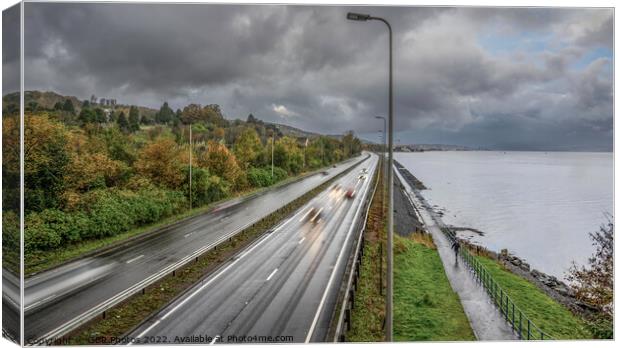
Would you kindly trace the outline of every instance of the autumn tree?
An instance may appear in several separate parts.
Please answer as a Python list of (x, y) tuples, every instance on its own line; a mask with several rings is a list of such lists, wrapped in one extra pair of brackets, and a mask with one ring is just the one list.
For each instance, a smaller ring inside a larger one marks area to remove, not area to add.
[(195, 123), (201, 120), (202, 120), (202, 109), (200, 105), (196, 104), (189, 104), (183, 108), (183, 112), (182, 110), (180, 119), (183, 124), (190, 124)]
[(24, 164), (24, 200), (26, 204), (26, 210), (40, 210), (59, 206), (63, 190), (65, 189), (65, 171), (70, 159), (67, 147), (67, 131), (61, 123), (49, 119), (48, 115), (26, 115), (24, 134), (25, 159)]
[(117, 123), (120, 129), (124, 132), (129, 132), (130, 130), (130, 126), (128, 121), (123, 111), (121, 111), (117, 119)]
[(225, 135), (225, 131), (224, 128), (218, 127), (214, 129), (213, 134), (213, 138), (214, 138), (219, 141), (224, 139)]
[(149, 177), (154, 183), (171, 188), (175, 189), (180, 187), (184, 180), (180, 150), (177, 145), (172, 139), (166, 138), (160, 138), (145, 146), (140, 152), (137, 160), (135, 164), (135, 168), (139, 174)]
[(130, 108), (128, 122), (129, 126), (129, 130), (132, 132), (138, 131), (140, 128), (140, 118), (139, 109), (135, 106), (131, 106)]
[(590, 233), (590, 236), (596, 249), (595, 253), (589, 258), (588, 265), (579, 267), (575, 264), (571, 267), (568, 278), (572, 283), (572, 287), (577, 299), (593, 308), (595, 311), (587, 317), (591, 329), (597, 338), (613, 338), (613, 283), (614, 271), (613, 267), (614, 229), (613, 220), (609, 217), (607, 223), (601, 226), (598, 232)]
[(285, 136), (276, 141), (274, 149), (274, 164), (294, 174), (298, 173), (302, 170), (303, 164), (303, 153), (294, 137)]
[(95, 112), (89, 107), (83, 107), (80, 112), (78, 116), (78, 120), (82, 123), (82, 125), (94, 122), (95, 118)]
[(230, 183), (236, 185), (242, 173), (240, 169), (234, 154), (230, 152), (225, 145), (214, 141), (208, 141), (207, 148), (198, 158), (198, 162), (200, 166), (208, 169), (210, 173), (218, 176), (224, 179)]
[(262, 145), (259, 138), (257, 132), (252, 128), (245, 128), (237, 139), (234, 144), (234, 152), (241, 166), (246, 169), (251, 165), (257, 165), (256, 161), (260, 154), (262, 150)]
[(110, 159), (105, 153), (83, 153), (85, 154), (73, 156), (70, 163), (67, 167), (67, 176), (66, 183), (67, 189), (78, 192), (84, 192), (92, 189), (110, 187), (118, 184), (121, 180), (123, 173), (127, 170), (125, 165), (121, 162)]
[(155, 119), (157, 123), (165, 124), (171, 122), (175, 116), (175, 115), (174, 111), (170, 108), (167, 102), (164, 102), (155, 116)]
[(75, 114), (75, 109), (73, 104), (70, 99), (66, 99), (64, 103), (62, 108), (63, 110), (72, 114)]

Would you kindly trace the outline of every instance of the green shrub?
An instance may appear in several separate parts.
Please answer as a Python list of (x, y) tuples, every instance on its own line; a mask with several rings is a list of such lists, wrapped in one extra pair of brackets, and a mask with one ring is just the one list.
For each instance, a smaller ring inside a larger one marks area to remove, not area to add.
[(61, 244), (62, 240), (61, 236), (53, 229), (51, 228), (43, 218), (40, 213), (33, 212), (33, 213), (28, 214), (25, 220), (24, 241), (24, 245), (25, 251), (44, 250), (57, 248)]
[(217, 201), (225, 198), (229, 196), (230, 192), (230, 184), (223, 179), (217, 176), (210, 176), (209, 179), (209, 186), (207, 192), (207, 199), (211, 202)]
[(287, 178), (288, 176), (288, 175), (287, 171), (279, 167), (274, 167), (274, 178), (275, 182), (278, 182)]
[(250, 168), (247, 175), (249, 183), (254, 187), (265, 187), (270, 186), (284, 179), (288, 176), (287, 171), (279, 167), (274, 167), (273, 172), (273, 177), (271, 174), (271, 167), (266, 167), (264, 168)]
[(81, 210), (70, 212), (53, 209), (30, 213), (26, 218), (25, 235), (25, 245), (26, 251), (46, 250), (55, 249), (65, 244), (78, 242), (82, 240), (106, 237), (122, 233), (130, 229), (158, 221), (162, 218), (178, 213), (187, 203), (183, 193), (150, 187), (135, 192), (127, 190), (109, 189), (99, 190), (90, 192), (85, 200), (89, 204), (81, 206)]
[[(248, 171), (247, 176), (249, 183), (254, 187), (266, 187), (271, 185), (275, 182), (272, 177), (270, 172), (265, 169), (261, 168), (250, 168)], [(274, 169), (274, 178), (275, 176), (275, 167)]]

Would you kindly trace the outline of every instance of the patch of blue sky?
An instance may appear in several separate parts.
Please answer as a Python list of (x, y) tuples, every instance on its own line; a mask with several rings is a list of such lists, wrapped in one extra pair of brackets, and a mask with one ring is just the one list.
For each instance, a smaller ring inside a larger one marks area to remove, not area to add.
[(553, 51), (557, 48), (552, 44), (553, 35), (545, 33), (529, 31), (523, 31), (516, 33), (497, 34), (492, 31), (478, 36), (478, 41), (482, 48), (492, 55), (511, 55), (515, 53), (540, 53), (546, 51)]
[[(594, 61), (601, 58), (607, 58), (611, 61), (613, 61), (613, 52), (610, 48), (604, 47), (598, 47), (588, 51), (570, 65), (570, 68), (576, 70), (582, 70), (586, 68), (590, 64)], [(609, 68), (611, 71), (611, 64), (609, 64)]]

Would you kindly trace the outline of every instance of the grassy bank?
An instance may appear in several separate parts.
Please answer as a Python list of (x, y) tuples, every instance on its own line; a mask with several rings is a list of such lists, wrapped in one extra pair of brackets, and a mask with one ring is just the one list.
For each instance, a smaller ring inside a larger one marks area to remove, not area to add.
[(565, 307), (554, 300), (539, 289), (533, 284), (521, 277), (512, 273), (495, 260), (489, 258), (484, 256), (477, 256), (477, 258), (520, 309), (542, 330), (557, 339), (591, 339), (592, 335), (587, 329), (584, 321), (572, 313)]
[(253, 189), (239, 193), (234, 196), (206, 205), (194, 208), (185, 212), (164, 218), (157, 222), (129, 230), (120, 234), (98, 239), (87, 240), (68, 245), (65, 247), (58, 249), (43, 251), (37, 251), (29, 254), (25, 266), (25, 277), (57, 266), (91, 253), (94, 253), (105, 248), (112, 248), (127, 242), (131, 239), (135, 238), (147, 233), (155, 231), (166, 226), (182, 220), (203, 214), (215, 206), (231, 200), (255, 194), (281, 186), (297, 180), (305, 175), (313, 173), (314, 171), (286, 179), (270, 187)]
[[(395, 235), (394, 306), (394, 340), (403, 341), (474, 340), (475, 338), (457, 296), (452, 290), (445, 275), (441, 261), (429, 235), (414, 234), (411, 238), (402, 238)], [(351, 328), (346, 334), (346, 340), (350, 342), (385, 342), (384, 327), (385, 310), (386, 238), (386, 229), (385, 216), (381, 211), (383, 195), (378, 190), (372, 202), (365, 237), (366, 241), (362, 261), (359, 283), (356, 293), (356, 305), (351, 315)], [(383, 187), (380, 174), (379, 188)]]
[[(105, 317), (98, 317), (77, 330), (68, 334), (62, 343), (68, 343), (72, 345), (93, 343), (93, 339), (98, 339), (102, 343), (113, 343), (115, 338), (121, 337), (159, 309), (181, 294), (224, 262), (248, 245), (254, 240), (298, 209), (319, 193), (327, 188), (339, 175), (307, 193), (246, 229), (228, 241), (211, 250), (176, 272), (163, 278), (145, 289), (143, 294), (134, 295), (122, 303), (106, 312)], [(350, 170), (346, 170), (342, 175)]]
[(441, 260), (432, 241), (432, 237), (427, 234), (415, 233), (409, 238), (395, 236), (395, 249), (394, 262), (395, 266), (394, 281), (394, 341), (467, 341), (476, 340), (457, 295), (452, 289), (445, 274)]

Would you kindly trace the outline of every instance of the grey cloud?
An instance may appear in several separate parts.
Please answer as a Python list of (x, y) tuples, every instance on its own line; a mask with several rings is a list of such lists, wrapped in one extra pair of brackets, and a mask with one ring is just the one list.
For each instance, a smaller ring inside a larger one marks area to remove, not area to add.
[[(360, 132), (375, 132), (380, 126), (373, 116), (387, 114), (387, 31), (381, 22), (347, 22), (344, 17), (348, 10), (372, 13), (389, 19), (394, 29), (395, 109), (397, 130), (416, 129), (415, 136), (421, 136), (421, 129), (442, 139), (450, 134), (457, 141), (489, 143), (497, 127), (511, 127), (515, 144), (549, 144), (551, 138), (564, 139), (550, 125), (569, 124), (573, 131), (609, 132), (605, 127), (612, 122), (610, 70), (602, 63), (593, 63), (587, 68), (575, 71), (572, 65), (593, 48), (608, 45), (612, 36), (613, 12), (609, 10), (538, 8), (524, 9), (476, 8), (204, 5), (78, 4), (28, 3), (26, 7), (26, 89), (49, 89), (86, 98), (92, 94), (117, 98), (124, 102), (157, 107), (166, 99), (176, 108), (188, 103), (220, 103), (229, 118), (245, 118), (249, 112), (261, 118), (321, 132), (334, 133), (350, 129)], [(498, 55), (487, 51), (479, 43), (480, 36), (491, 30), (511, 41), (524, 29), (550, 38), (550, 48), (537, 52), (521, 51), (517, 41), (512, 55)], [(545, 122), (547, 133), (528, 133), (533, 122)], [(273, 105), (285, 107), (291, 115), (284, 120), (274, 109)]]

